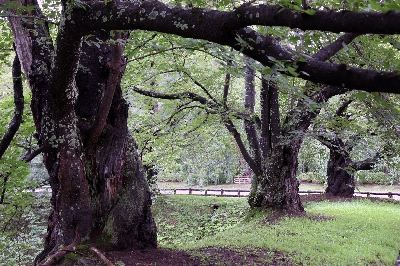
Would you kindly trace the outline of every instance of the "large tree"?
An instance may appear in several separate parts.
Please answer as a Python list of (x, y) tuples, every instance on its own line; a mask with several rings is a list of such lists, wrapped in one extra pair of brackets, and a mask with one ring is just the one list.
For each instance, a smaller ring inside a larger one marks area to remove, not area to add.
[[(394, 142), (398, 137), (396, 124), (398, 124), (398, 110), (390, 97), (383, 95), (359, 99), (360, 95), (346, 95), (352, 98), (342, 100), (338, 107), (330, 119), (331, 123), (324, 126), (322, 125), (324, 118), (319, 118), (320, 122), (316, 122), (315, 128), (318, 140), (330, 150), (329, 160), (327, 166), (327, 184), (326, 193), (333, 196), (341, 196), (350, 197), (354, 194), (355, 188), (355, 183), (354, 176), (358, 170), (372, 170), (378, 162), (388, 156), (396, 154)], [(360, 149), (361, 146), (363, 151), (363, 156), (357, 160), (354, 155), (354, 149)], [(376, 144), (372, 148), (373, 152), (368, 152), (368, 144), (372, 143)], [(349, 107), (354, 101), (356, 106), (349, 111)], [(329, 112), (325, 112), (325, 116), (330, 116)]]
[[(371, 170), (375, 165), (381, 156), (381, 153), (379, 152), (372, 156), (359, 161), (354, 160), (351, 156), (351, 152), (355, 147), (362, 136), (355, 134), (351, 135), (347, 140), (340, 136), (341, 127), (335, 127), (335, 131), (330, 134), (328, 134), (327, 130), (322, 128), (318, 129), (318, 134), (317, 139), (330, 150), (329, 158), (327, 166), (327, 187), (325, 191), (327, 195), (349, 197), (353, 196), (355, 189), (355, 184), (354, 175), (357, 171), (364, 170)], [(345, 111), (351, 103), (353, 101), (346, 98), (336, 111), (333, 119), (339, 119), (345, 117)]]
[[(127, 106), (122, 96), (120, 82), (124, 69), (123, 57), (124, 43), (129, 36), (128, 30), (144, 30), (170, 33), (184, 37), (201, 39), (232, 47), (269, 68), (282, 62), (285, 67), (276, 69), (277, 72), (298, 77), (315, 83), (324, 84), (324, 90), (329, 90), (330, 86), (349, 89), (357, 89), (369, 92), (378, 91), (399, 93), (400, 75), (391, 71), (385, 72), (327, 62), (284, 46), (270, 34), (264, 35), (257, 31), (255, 25), (268, 26), (280, 26), (319, 31), (386, 34), (396, 34), (400, 32), (400, 13), (396, 11), (380, 12), (324, 11), (316, 5), (314, 11), (305, 5), (304, 12), (296, 5), (251, 5), (254, 1), (227, 11), (191, 7), (173, 6), (157, 1), (134, 1), (130, 2), (110, 1), (61, 1), (62, 8), (57, 28), (55, 44), (53, 43), (46, 19), (37, 2), (28, 0), (6, 5), (17, 53), (32, 93), (32, 109), (40, 152), (44, 154), (44, 162), (49, 173), (52, 190), (52, 209), (48, 222), (48, 231), (43, 252), (36, 261), (42, 261), (46, 255), (55, 254), (46, 263), (50, 264), (67, 249), (84, 242), (96, 243), (110, 249), (150, 246), (156, 247), (156, 231), (150, 210), (150, 193), (137, 155), (134, 141), (127, 133)], [(272, 96), (278, 92), (272, 83), (268, 95)], [(17, 5), (33, 7), (20, 10)], [(300, 209), (299, 204), (295, 202), (294, 209)], [(63, 250), (57, 251), (63, 245)]]

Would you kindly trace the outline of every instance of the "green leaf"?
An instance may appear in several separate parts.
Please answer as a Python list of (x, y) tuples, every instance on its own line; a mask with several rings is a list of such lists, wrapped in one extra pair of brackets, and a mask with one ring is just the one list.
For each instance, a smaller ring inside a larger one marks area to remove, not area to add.
[(304, 13), (305, 13), (312, 16), (313, 15), (317, 12), (316, 11), (311, 9), (307, 10), (305, 10)]
[(294, 5), (292, 6), (294, 10), (299, 11), (303, 11), (301, 7), (297, 5)]
[(367, 93), (363, 92), (359, 92), (354, 95), (357, 99), (362, 100), (363, 100), (367, 97)]
[(289, 66), (289, 67), (287, 68), (289, 72), (292, 76), (296, 76), (300, 75), (297, 73), (295, 68)]

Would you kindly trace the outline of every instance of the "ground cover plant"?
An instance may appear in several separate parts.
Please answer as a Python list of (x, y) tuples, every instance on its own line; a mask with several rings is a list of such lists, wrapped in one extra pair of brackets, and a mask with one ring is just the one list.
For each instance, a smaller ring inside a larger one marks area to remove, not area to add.
[[(116, 265), (233, 265), (289, 265), (393, 265), (399, 248), (400, 236), (394, 232), (400, 232), (400, 207), (398, 202), (379, 199), (351, 199), (337, 198), (333, 201), (318, 195), (302, 199), (306, 210), (307, 215), (297, 216), (282, 215), (268, 211), (250, 210), (245, 198), (206, 197), (189, 195), (161, 195), (156, 198), (152, 208), (158, 229), (158, 249), (152, 250), (109, 252), (105, 255)], [(42, 241), (46, 228), (43, 218), (48, 210), (48, 197), (43, 194), (37, 196), (27, 204), (25, 210), (18, 213), (9, 221), (2, 221), (1, 227), (8, 226), (8, 235), (0, 234), (1, 242), (0, 262), (6, 265), (29, 265), (35, 254), (41, 249)]]
[(0, 205), (0, 265), (31, 265), (37, 253), (41, 251), (43, 244), (43, 239), (46, 233), (46, 224), (45, 219), (50, 209), (49, 200), (50, 195), (46, 193), (34, 194), (27, 192), (16, 194), (20, 197), (16, 200), (14, 196), (13, 198), (16, 202)]
[[(227, 199), (223, 198), (189, 196), (177, 195), (167, 195), (158, 199), (153, 208), (156, 221), (159, 229), (160, 247), (167, 248), (181, 249), (203, 260), (204, 265), (211, 265), (210, 260), (219, 261), (220, 265), (229, 265), (235, 257), (233, 254), (239, 254), (243, 257), (254, 257), (260, 259), (256, 263), (276, 263), (280, 265), (393, 265), (397, 256), (399, 246), (400, 236), (393, 232), (399, 232), (400, 216), (399, 205), (387, 202), (373, 201), (366, 199), (355, 199), (344, 202), (339, 201), (333, 202), (321, 199), (317, 202), (305, 200), (307, 215), (295, 217), (281, 216), (269, 212), (254, 210), (245, 216), (246, 203), (244, 198)], [(217, 214), (224, 218), (217, 221), (221, 224), (217, 229), (212, 226), (215, 222), (212, 217)], [(213, 210), (212, 205), (221, 205), (217, 210)]]
[(248, 205), (245, 200), (241, 199), (231, 198), (203, 197), (194, 196), (194, 198), (183, 195), (176, 195), (171, 197), (167, 196), (162, 196), (158, 197), (153, 207), (153, 210), (158, 228), (158, 242), (161, 247), (167, 247), (172, 248), (179, 247), (188, 242), (197, 241), (205, 237), (215, 235), (215, 233), (226, 231), (236, 226), (239, 221), (243, 220), (248, 211)]

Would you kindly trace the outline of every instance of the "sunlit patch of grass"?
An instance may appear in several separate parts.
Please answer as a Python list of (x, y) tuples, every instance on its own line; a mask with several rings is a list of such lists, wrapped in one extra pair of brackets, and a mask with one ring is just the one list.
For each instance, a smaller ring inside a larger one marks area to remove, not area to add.
[[(159, 218), (160, 212), (156, 213), (157, 221), (170, 221), (170, 225), (175, 225), (167, 231), (172, 237), (181, 241), (169, 240), (174, 248), (190, 250), (196, 250), (206, 247), (259, 248), (283, 252), (289, 261), (295, 265), (393, 265), (400, 247), (400, 210), (399, 205), (371, 201), (367, 199), (348, 202), (318, 202), (306, 204), (307, 215), (302, 217), (290, 217), (284, 216), (273, 222), (268, 222), (268, 212), (254, 212), (245, 219), (244, 215), (234, 216), (239, 219), (238, 223), (231, 223), (221, 231), (215, 226), (212, 233), (205, 234), (200, 238), (184, 236), (189, 232), (197, 235), (201, 218), (206, 214), (211, 216), (211, 212), (207, 212), (202, 208), (220, 200), (226, 200), (224, 210), (240, 209), (245, 212), (246, 199), (211, 198), (187, 196), (169, 196), (163, 200), (168, 201), (170, 206), (174, 205), (175, 218), (171, 220), (171, 214)], [(164, 235), (163, 226), (159, 226), (159, 231), (162, 237)], [(178, 228), (179, 233), (175, 233), (173, 228)], [(188, 215), (188, 219), (183, 217)]]

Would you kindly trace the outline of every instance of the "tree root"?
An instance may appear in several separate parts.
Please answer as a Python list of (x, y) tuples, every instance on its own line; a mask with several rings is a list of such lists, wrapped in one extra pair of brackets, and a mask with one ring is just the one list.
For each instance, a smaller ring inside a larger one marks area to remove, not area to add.
[(96, 248), (97, 247), (92, 246), (91, 248), (90, 246), (90, 250), (94, 252), (107, 266), (114, 266), (114, 264), (109, 260), (107, 258), (101, 251)]
[(79, 253), (80, 255), (80, 252), (76, 251), (75, 248), (80, 242), (80, 236), (78, 230), (78, 228), (76, 228), (75, 234), (75, 238), (73, 242), (64, 248), (56, 252), (47, 259), (41, 266), (50, 266), (55, 264), (58, 259), (64, 257), (68, 254), (72, 252)]

